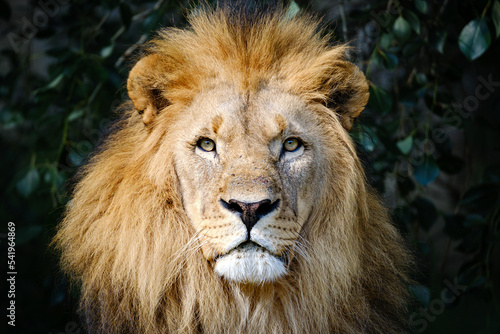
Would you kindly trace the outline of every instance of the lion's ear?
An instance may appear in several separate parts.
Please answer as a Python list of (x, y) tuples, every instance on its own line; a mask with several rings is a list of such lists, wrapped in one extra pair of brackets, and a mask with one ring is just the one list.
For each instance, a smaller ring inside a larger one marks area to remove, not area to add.
[(369, 87), (365, 76), (357, 66), (347, 61), (337, 61), (333, 67), (329, 82), (330, 86), (330, 95), (326, 106), (337, 111), (341, 119), (341, 123), (348, 132), (352, 127), (354, 121), (364, 109), (369, 99)]
[(151, 123), (160, 110), (168, 105), (168, 101), (165, 96), (167, 85), (166, 74), (171, 66), (170, 62), (164, 57), (158, 54), (151, 54), (139, 60), (131, 70), (127, 82), (127, 88), (129, 97), (137, 110), (142, 114), (143, 122), (147, 124)]

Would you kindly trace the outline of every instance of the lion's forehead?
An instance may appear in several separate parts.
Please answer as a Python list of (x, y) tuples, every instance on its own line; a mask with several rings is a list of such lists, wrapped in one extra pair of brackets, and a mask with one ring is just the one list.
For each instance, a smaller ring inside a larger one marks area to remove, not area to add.
[(253, 92), (239, 92), (233, 87), (222, 85), (200, 93), (186, 110), (187, 114), (183, 119), (185, 127), (195, 136), (215, 136), (221, 141), (239, 146), (251, 145), (246, 149), (257, 154), (259, 144), (270, 145), (281, 136), (287, 135), (287, 131), (291, 133), (300, 132), (311, 133), (311, 126), (315, 123), (313, 114), (305, 112), (307, 106), (299, 97), (276, 88), (268, 88)]

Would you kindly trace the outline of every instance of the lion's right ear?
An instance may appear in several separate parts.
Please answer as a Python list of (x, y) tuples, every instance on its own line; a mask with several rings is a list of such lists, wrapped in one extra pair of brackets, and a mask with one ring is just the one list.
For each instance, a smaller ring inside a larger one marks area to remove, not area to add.
[(127, 82), (127, 88), (129, 97), (136, 108), (142, 116), (144, 124), (148, 124), (152, 122), (160, 110), (168, 105), (168, 101), (165, 96), (167, 87), (167, 81), (165, 73), (168, 73), (171, 64), (166, 57), (158, 54), (152, 54), (144, 57), (137, 62), (130, 72)]

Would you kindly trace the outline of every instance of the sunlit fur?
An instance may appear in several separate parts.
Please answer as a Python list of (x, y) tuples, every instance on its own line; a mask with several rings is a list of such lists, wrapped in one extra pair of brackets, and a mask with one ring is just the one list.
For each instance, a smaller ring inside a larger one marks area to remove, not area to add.
[[(81, 283), (81, 312), (91, 332), (108, 333), (401, 333), (405, 320), (405, 287), (408, 258), (396, 229), (389, 222), (387, 213), (366, 183), (364, 174), (347, 131), (366, 103), (368, 94), (366, 80), (356, 67), (344, 60), (345, 46), (331, 46), (318, 30), (316, 21), (306, 15), (287, 20), (280, 10), (250, 20), (224, 9), (195, 11), (190, 20), (191, 28), (183, 30), (166, 29), (148, 46), (147, 55), (160, 55), (140, 64), (148, 74), (141, 82), (129, 82), (129, 93), (135, 105), (127, 102), (123, 108), (124, 116), (113, 133), (82, 172), (66, 214), (54, 241), (61, 254), (63, 268), (73, 281)], [(174, 151), (167, 149), (183, 111), (204, 88), (214, 85), (218, 81), (231, 85), (236, 91), (252, 95), (264, 85), (273, 85), (302, 99), (320, 126), (324, 183), (308, 185), (317, 190), (317, 201), (310, 204), (313, 210), (299, 235), (287, 274), (264, 284), (249, 284), (234, 282), (220, 278), (202, 253), (203, 242), (186, 214), (173, 160)], [(157, 89), (154, 106), (139, 99), (142, 87), (146, 95)]]

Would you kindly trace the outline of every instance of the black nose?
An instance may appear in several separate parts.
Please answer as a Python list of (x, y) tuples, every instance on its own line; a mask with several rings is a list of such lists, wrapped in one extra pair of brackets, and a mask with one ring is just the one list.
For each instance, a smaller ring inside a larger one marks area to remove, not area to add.
[(221, 201), (224, 207), (233, 212), (240, 214), (241, 219), (245, 225), (247, 229), (248, 235), (248, 239), (250, 236), (250, 232), (253, 227), (258, 221), (259, 219), (268, 214), (277, 208), (278, 204), (278, 199), (273, 203), (268, 199), (257, 202), (249, 203), (242, 202), (234, 199), (228, 201), (230, 202)]

